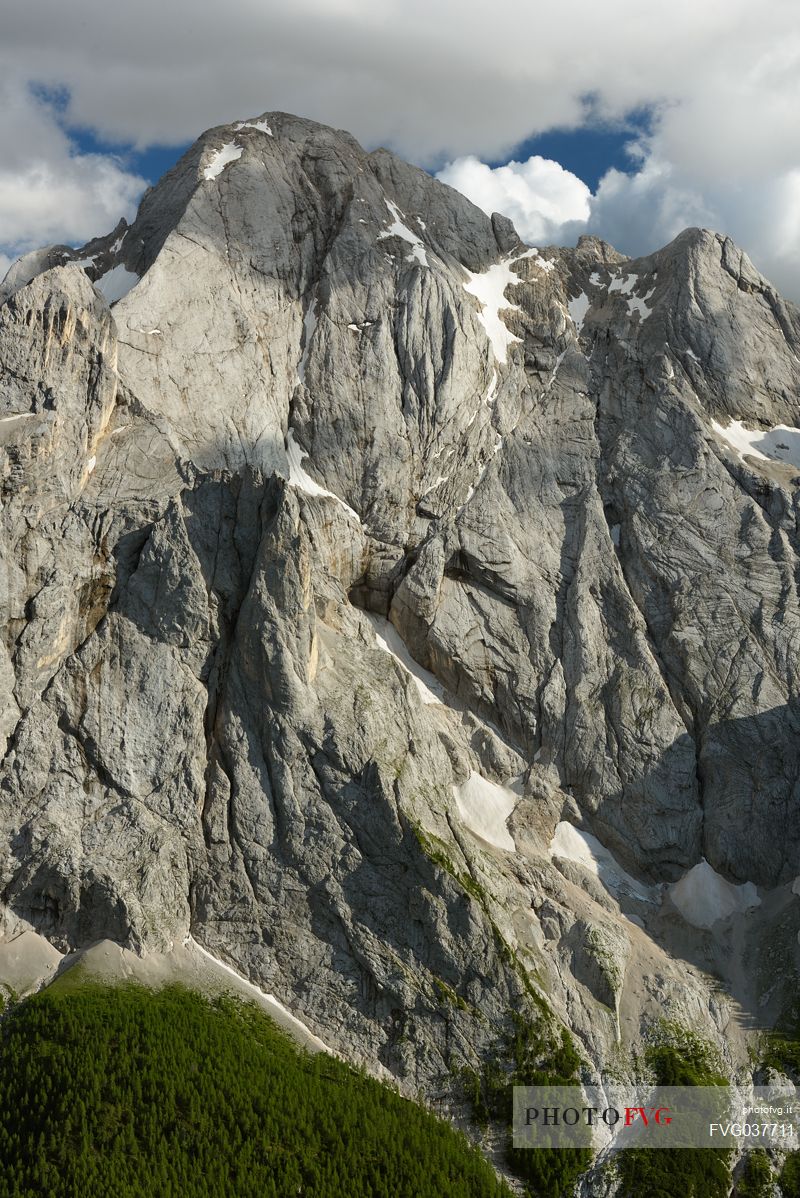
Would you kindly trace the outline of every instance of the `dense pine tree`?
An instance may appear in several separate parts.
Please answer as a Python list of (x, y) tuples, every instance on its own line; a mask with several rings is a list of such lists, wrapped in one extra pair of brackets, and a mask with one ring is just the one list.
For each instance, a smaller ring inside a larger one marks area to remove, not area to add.
[(211, 1001), (175, 985), (156, 992), (135, 986), (88, 985), (63, 991), (47, 990), (14, 1008), (0, 1023), (0, 1198), (288, 1198), (442, 1198), (502, 1198), (510, 1193), (475, 1149), (449, 1125), (375, 1081), (324, 1054), (312, 1056), (297, 1049), (261, 1011), (226, 997)]

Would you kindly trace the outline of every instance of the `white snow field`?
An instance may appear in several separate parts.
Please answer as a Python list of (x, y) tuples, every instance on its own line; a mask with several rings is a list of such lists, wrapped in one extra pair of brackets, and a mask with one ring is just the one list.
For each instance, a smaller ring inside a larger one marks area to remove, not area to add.
[(140, 277), (120, 264), (114, 267), (95, 281), (94, 286), (103, 294), (110, 305), (118, 301), (130, 292), (140, 281)]
[(505, 290), (509, 285), (519, 283), (521, 278), (511, 269), (514, 262), (520, 260), (521, 255), (490, 266), (484, 273), (474, 273), (464, 268), (470, 279), (463, 288), (478, 299), (482, 306), (482, 310), (478, 317), (488, 336), (496, 361), (503, 366), (507, 361), (507, 351), (510, 344), (522, 340), (510, 331), (500, 316), (500, 310), (519, 310), (519, 306), (505, 299)]
[(725, 428), (716, 421), (712, 421), (712, 428), (743, 461), (746, 455), (765, 462), (774, 461), (786, 463), (800, 470), (800, 429), (779, 425), (768, 430), (758, 429), (747, 429), (741, 421), (732, 421)]
[(393, 218), (393, 222), (388, 229), (378, 234), (378, 240), (396, 236), (400, 237), (412, 246), (412, 251), (408, 256), (408, 260), (416, 260), (420, 265), (429, 266), (423, 241), (404, 223), (402, 214), (393, 202), (384, 197), (387, 208)]
[(238, 130), (246, 128), (252, 128), (260, 131), (270, 136), (274, 136), (273, 132), (266, 121), (257, 121), (253, 122), (238, 122), (235, 127)]
[(625, 273), (612, 280), (608, 286), (608, 293), (618, 292), (624, 295), (629, 295), (632, 291), (636, 283), (638, 276), (634, 273), (625, 272)]
[(609, 891), (616, 896), (623, 894), (651, 903), (657, 902), (652, 889), (639, 882), (624, 870), (607, 848), (594, 836), (562, 820), (557, 826), (549, 848), (551, 858), (559, 858), (577, 863), (596, 876)]
[(624, 274), (612, 280), (608, 287), (609, 294), (617, 292), (626, 297), (629, 317), (638, 312), (641, 321), (645, 320), (650, 314), (650, 308), (649, 301), (655, 292), (655, 286), (651, 288), (643, 298), (636, 297), (631, 293), (639, 277), (634, 273), (625, 272)]
[(726, 880), (713, 869), (706, 860), (704, 858), (668, 889), (669, 898), (687, 922), (698, 929), (709, 929), (719, 922), (761, 905), (756, 886), (750, 882), (737, 885)]
[(204, 170), (204, 179), (212, 180), (219, 176), (230, 163), (240, 158), (244, 148), (234, 142), (225, 144), (214, 156)]
[(423, 703), (427, 705), (446, 705), (444, 689), (433, 674), (425, 669), (414, 660), (396, 629), (388, 620), (375, 613), (364, 613), (372, 626), (377, 644), (380, 649), (392, 656), (413, 679)]
[(289, 470), (289, 483), (311, 496), (318, 497), (327, 497), (334, 500), (354, 519), (360, 524), (360, 518), (357, 513), (336, 494), (318, 484), (305, 470), (302, 465), (303, 459), (310, 457), (297, 443), (294, 438), (294, 431), (290, 428), (287, 432), (285, 444)]
[(465, 783), (453, 788), (459, 815), (472, 833), (496, 847), (509, 852), (516, 852), (516, 845), (506, 826), (506, 822), (519, 800), (519, 795), (509, 788), (489, 781), (473, 771)]
[(582, 291), (577, 297), (568, 301), (568, 306), (569, 314), (578, 333), (581, 328), (586, 314), (590, 306), (591, 302), (590, 298)]

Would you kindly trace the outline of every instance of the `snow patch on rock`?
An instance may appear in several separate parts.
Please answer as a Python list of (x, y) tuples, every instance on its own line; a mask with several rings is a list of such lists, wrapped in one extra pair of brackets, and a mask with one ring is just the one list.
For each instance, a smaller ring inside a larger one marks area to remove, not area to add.
[(625, 272), (626, 273), (612, 280), (608, 287), (609, 293), (618, 293), (626, 297), (629, 317), (638, 312), (641, 321), (645, 320), (650, 314), (650, 302), (656, 287), (651, 287), (644, 297), (640, 298), (631, 294), (639, 278), (635, 273)]
[(220, 150), (216, 152), (211, 160), (204, 170), (204, 179), (212, 180), (219, 176), (230, 163), (239, 159), (243, 151), (243, 147), (233, 142), (224, 145)]
[(296, 442), (294, 436), (294, 432), (291, 428), (287, 431), (285, 446), (288, 463), (290, 484), (314, 497), (327, 497), (334, 500), (353, 518), (360, 524), (360, 518), (354, 510), (334, 493), (318, 484), (305, 470), (302, 465), (303, 460), (309, 456)]
[(726, 428), (712, 420), (713, 430), (743, 461), (746, 455), (765, 462), (774, 461), (786, 463), (800, 470), (800, 429), (784, 425), (778, 425), (766, 431), (761, 429), (747, 429), (742, 422), (733, 420)]
[(628, 874), (604, 845), (594, 836), (562, 820), (557, 826), (549, 848), (551, 858), (560, 858), (580, 865), (596, 876), (609, 891), (616, 896), (624, 895), (652, 903), (657, 901), (651, 889)]
[(489, 781), (473, 771), (465, 783), (453, 787), (456, 804), (461, 818), (472, 833), (496, 847), (509, 852), (516, 852), (516, 845), (506, 826), (507, 821), (519, 800), (519, 795), (509, 788)]
[(378, 647), (393, 657), (413, 680), (424, 705), (442, 705), (446, 702), (444, 689), (435, 676), (414, 660), (398, 632), (388, 620), (374, 613), (365, 613), (373, 629)]
[(319, 1050), (334, 1055), (333, 1050), (309, 1030), (306, 1024), (285, 1007), (274, 995), (266, 993), (245, 978), (230, 966), (217, 958), (190, 936), (184, 941), (185, 947), (193, 949), (214, 965), (217, 969), (226, 973), (234, 978), (239, 986), (257, 997), (261, 1005), (274, 1014), (279, 1025), (285, 1027), (287, 1022), (301, 1035), (302, 1041), (314, 1046)]
[(760, 905), (760, 901), (755, 884), (749, 882), (738, 885), (729, 882), (715, 871), (703, 858), (679, 880), (667, 889), (672, 902), (686, 922), (699, 929), (709, 929), (719, 922), (741, 914)]
[(543, 390), (543, 394), (549, 393), (554, 383), (559, 370), (566, 355), (566, 349), (558, 354), (554, 368)]
[(428, 266), (427, 254), (424, 244), (417, 234), (412, 231), (404, 222), (403, 215), (395, 204), (386, 197), (383, 198), (394, 221), (388, 229), (378, 234), (378, 240), (396, 236), (401, 238), (412, 246), (412, 250), (407, 259), (417, 261), (420, 265)]
[(104, 296), (110, 305), (125, 297), (140, 281), (140, 276), (120, 264), (114, 267), (102, 276), (94, 281), (94, 285)]
[(270, 136), (274, 136), (273, 132), (266, 121), (257, 121), (253, 122), (240, 122), (236, 124), (235, 129), (240, 130), (246, 128), (252, 128), (262, 132)]
[(628, 312), (629, 316), (638, 313), (641, 322), (648, 318), (651, 312), (651, 308), (649, 302), (654, 294), (655, 288), (653, 287), (641, 298), (634, 296), (628, 296)]
[(511, 268), (514, 263), (537, 254), (536, 249), (504, 260), (491, 266), (484, 272), (474, 273), (464, 268), (470, 279), (463, 288), (477, 298), (483, 308), (478, 318), (486, 331), (498, 364), (506, 364), (509, 344), (518, 342), (522, 339), (511, 332), (500, 317), (500, 310), (520, 310), (518, 305), (505, 299), (505, 290), (509, 285), (521, 283), (521, 279)]
[(440, 475), (435, 480), (426, 490), (421, 498), (424, 498), (450, 479), (450, 475)]
[(608, 286), (609, 293), (619, 292), (620, 294), (629, 295), (632, 291), (637, 281), (638, 276), (634, 273), (626, 272), (625, 274), (613, 279)]
[(578, 333), (581, 328), (586, 314), (590, 306), (591, 301), (585, 293), (581, 292), (577, 297), (568, 301), (568, 306), (569, 314)]

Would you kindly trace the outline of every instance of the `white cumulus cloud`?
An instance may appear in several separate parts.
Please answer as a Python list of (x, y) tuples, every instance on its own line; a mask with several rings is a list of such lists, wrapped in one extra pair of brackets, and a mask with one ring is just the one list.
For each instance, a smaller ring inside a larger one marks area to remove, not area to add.
[(630, 256), (644, 255), (668, 243), (687, 226), (701, 226), (731, 235), (747, 251), (756, 265), (788, 298), (800, 299), (800, 167), (733, 184), (725, 177), (703, 178), (663, 156), (663, 137), (657, 132), (632, 147), (638, 165), (629, 174), (612, 168), (604, 174), (594, 195), (582, 181), (556, 163), (537, 156), (493, 168), (473, 156), (458, 158), (438, 172), (437, 178), (459, 190), (487, 214), (498, 211), (512, 219), (522, 238), (532, 244), (573, 244), (582, 233), (596, 234)]
[[(638, 109), (654, 113), (652, 133), (632, 176), (608, 175), (590, 200), (587, 227), (607, 232), (624, 249), (654, 248), (684, 222), (709, 224), (735, 237), (778, 284), (800, 297), (800, 241), (797, 228), (797, 171), (800, 160), (800, 39), (795, 0), (673, 0), (668, 4), (635, 5), (629, 0), (573, 0), (568, 6), (532, 4), (524, 0), (496, 0), (490, 8), (470, 0), (237, 0), (197, 5), (196, 0), (140, 0), (136, 6), (113, 7), (102, 0), (37, 0), (36, 4), (7, 4), (0, 44), (0, 78), (7, 93), (13, 80), (67, 89), (65, 120), (115, 142), (144, 146), (189, 141), (207, 127), (278, 108), (349, 130), (369, 148), (383, 143), (415, 162), (434, 168), (459, 162), (455, 176), (487, 205), (495, 192), (521, 225), (549, 240), (583, 219), (581, 186), (553, 166), (515, 162), (506, 176), (481, 177), (480, 160), (503, 161), (535, 133), (622, 120)], [(75, 154), (58, 123), (19, 113), (4, 95), (0, 104), (0, 167), (5, 207), (0, 210), (0, 246), (55, 237), (75, 240), (104, 228), (129, 206), (137, 185), (121, 164)], [(21, 211), (21, 195), (30, 197), (29, 223)]]
[(450, 163), (437, 174), (438, 178), (461, 192), (487, 213), (500, 212), (512, 219), (522, 239), (539, 244), (556, 243), (570, 236), (574, 227), (584, 228), (590, 216), (591, 191), (582, 181), (555, 161), (538, 156), (532, 156), (524, 162), (513, 161), (493, 169), (473, 156), (464, 156)]
[(591, 214), (586, 227), (630, 255), (645, 254), (673, 239), (685, 226), (698, 225), (729, 235), (746, 250), (760, 271), (789, 298), (800, 300), (800, 169), (777, 170), (756, 177), (733, 180), (725, 175), (706, 177), (664, 157), (664, 139), (657, 133), (649, 143), (640, 169), (629, 175), (612, 170), (605, 175), (591, 201)]
[(53, 107), (39, 99), (24, 84), (6, 79), (0, 87), (0, 192), (0, 278), (14, 255), (48, 243), (79, 244), (112, 228), (122, 216), (130, 217), (147, 182), (129, 171), (111, 154), (80, 154), (63, 128)]

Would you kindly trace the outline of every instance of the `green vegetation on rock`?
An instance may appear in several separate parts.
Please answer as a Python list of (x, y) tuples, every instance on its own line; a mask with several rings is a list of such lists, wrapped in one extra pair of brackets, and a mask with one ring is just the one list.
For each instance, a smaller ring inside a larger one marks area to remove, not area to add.
[(307, 1055), (286, 1038), (259, 1009), (223, 996), (211, 1001), (176, 985), (155, 992), (136, 986), (83, 985), (45, 991), (14, 1008), (0, 1023), (0, 1198), (281, 1198), (299, 1194), (312, 1198), (508, 1198), (509, 1191), (463, 1135), (421, 1107), (326, 1054)]
[(531, 1018), (511, 1012), (512, 1031), (505, 1041), (498, 1058), (485, 1062), (481, 1070), (466, 1069), (462, 1070), (462, 1081), (476, 1121), (483, 1125), (498, 1124), (507, 1129), (506, 1159), (510, 1170), (527, 1185), (527, 1193), (533, 1198), (558, 1198), (571, 1193), (576, 1180), (588, 1167), (591, 1161), (591, 1152), (581, 1149), (514, 1148), (511, 1142), (513, 1086), (569, 1085), (577, 1083), (580, 1060), (568, 1031), (558, 1027), (543, 1000), (538, 998), (539, 1008)]
[[(627, 1149), (616, 1158), (620, 1181), (619, 1198), (710, 1198), (728, 1198), (731, 1186), (731, 1149)], [(659, 1086), (707, 1086), (728, 1084), (715, 1050), (689, 1029), (672, 1022), (662, 1021), (656, 1029), (654, 1039), (645, 1052), (645, 1062)]]
[(538, 1085), (568, 1085), (576, 1082), (580, 1060), (568, 1031), (558, 1027), (550, 1009), (531, 981), (527, 970), (493, 919), (487, 893), (471, 875), (459, 872), (445, 851), (445, 845), (415, 825), (414, 830), (419, 844), (430, 860), (450, 875), (481, 907), (491, 927), (498, 954), (505, 965), (516, 973), (527, 995), (532, 1013), (527, 1017), (514, 1010), (510, 1013), (511, 1031), (501, 1044), (496, 1057), (484, 1062), (480, 1070), (466, 1067), (460, 1071), (463, 1089), (475, 1121), (485, 1129), (498, 1124), (507, 1136), (505, 1156), (508, 1169), (526, 1184), (529, 1198), (558, 1198), (572, 1192), (575, 1182), (591, 1163), (591, 1152), (581, 1149), (515, 1148), (512, 1143), (513, 1086)]
[(653, 1041), (645, 1051), (645, 1063), (652, 1071), (658, 1086), (723, 1086), (729, 1083), (723, 1071), (722, 1063), (715, 1049), (690, 1029), (671, 1021), (662, 1020), (655, 1029)]
[(735, 1190), (736, 1198), (772, 1198), (773, 1190), (773, 1174), (767, 1154), (763, 1149), (756, 1149), (747, 1156)]
[(763, 1065), (776, 1072), (790, 1076), (796, 1081), (800, 1080), (800, 1002), (796, 1001), (783, 1014), (776, 1029), (766, 1037), (762, 1055)]
[(789, 1037), (777, 1033), (769, 1036), (762, 1058), (764, 1065), (776, 1072), (787, 1075), (795, 1079), (800, 1078), (800, 1038)]
[(779, 1184), (783, 1198), (800, 1198), (800, 1152), (796, 1151), (787, 1156), (779, 1177)]
[(730, 1191), (730, 1152), (707, 1149), (629, 1149), (619, 1154), (620, 1198), (717, 1198), (728, 1198)]

